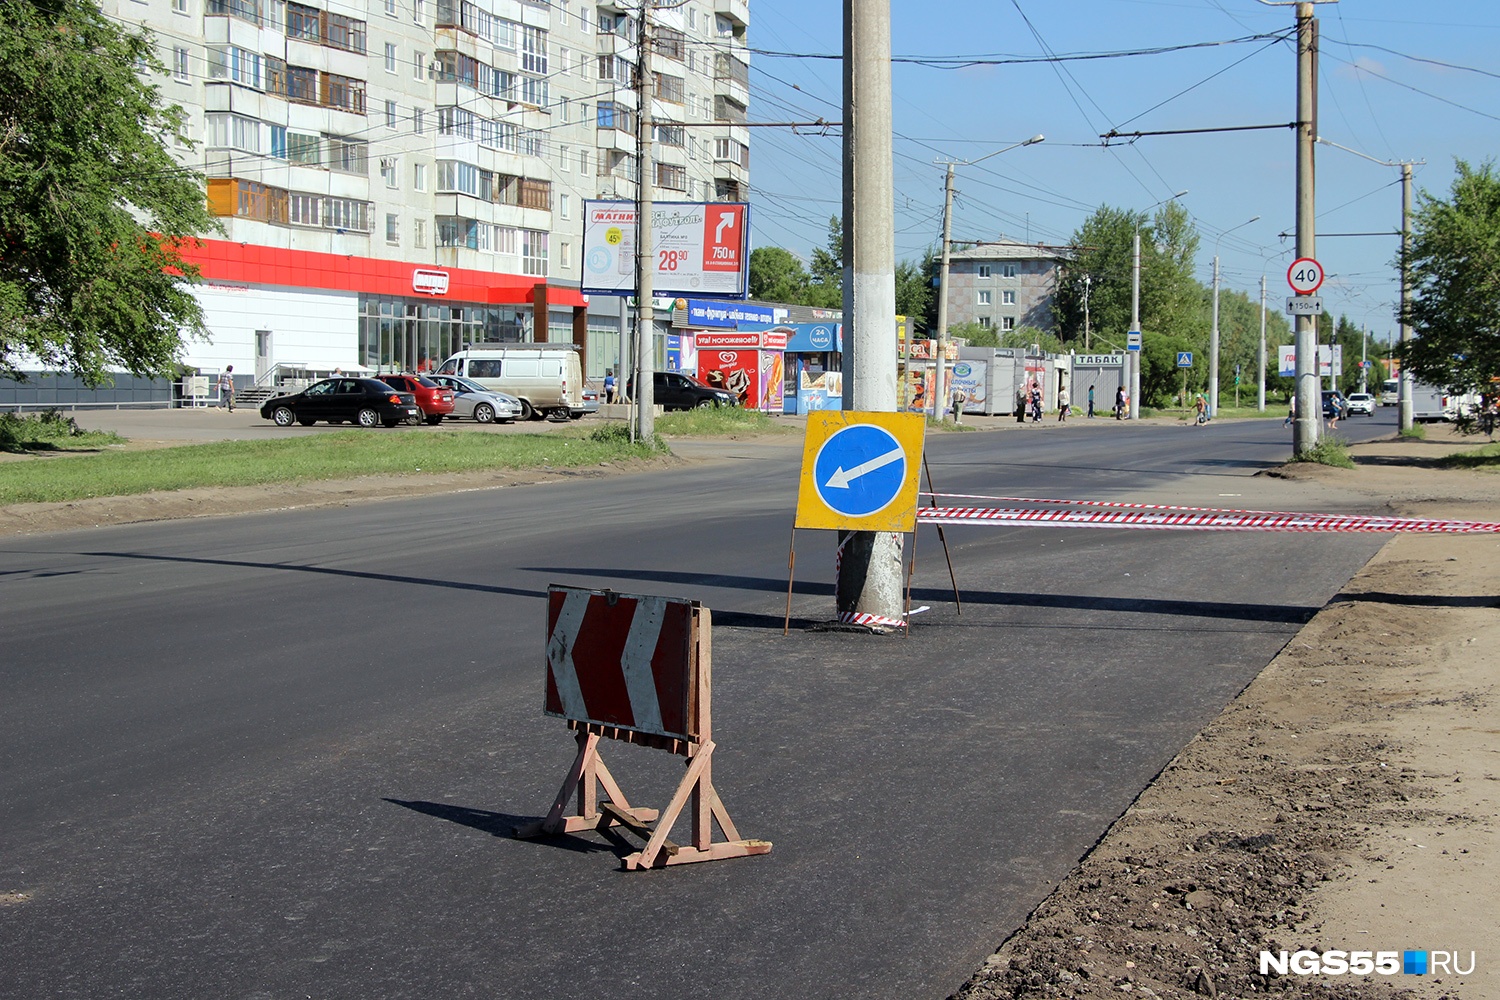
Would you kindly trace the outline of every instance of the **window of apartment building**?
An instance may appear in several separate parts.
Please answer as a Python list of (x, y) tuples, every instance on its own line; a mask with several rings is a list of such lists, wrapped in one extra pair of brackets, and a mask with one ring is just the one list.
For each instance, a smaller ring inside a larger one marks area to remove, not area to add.
[(569, 242), (561, 242), (559, 249), (559, 263), (561, 268), (566, 270), (571, 268), (572, 244)]
[(522, 75), (521, 80), (521, 102), (539, 107), (545, 107), (548, 102), (548, 83), (546, 79)]
[(560, 218), (564, 220), (571, 219), (571, 206), (570, 195), (561, 192), (558, 196), (558, 209)]
[(318, 103), (318, 72), (312, 68), (285, 65), (284, 95), (290, 100), (302, 103), (314, 104)]
[(597, 57), (598, 79), (603, 82), (618, 82), (622, 84), (630, 84), (633, 78), (633, 65), (617, 55), (611, 54), (604, 54)]
[(658, 73), (656, 77), (655, 96), (660, 100), (680, 105), (685, 103), (685, 95), (684, 78)]
[(505, 19), (497, 19), (495, 26), (495, 36), (493, 42), (495, 48), (505, 51), (512, 52), (516, 51), (519, 23)]
[(424, 53), (419, 51), (414, 51), (412, 55), (412, 78), (420, 82), (426, 78), (426, 57)]
[(290, 221), (291, 225), (312, 226), (319, 226), (321, 217), (322, 197), (317, 195), (292, 192), (290, 196)]
[(288, 131), (286, 138), (287, 144), (287, 158), (290, 162), (313, 166), (322, 166), (322, 143), (320, 135), (302, 134)]
[(1016, 292), (1013, 290), (1002, 291), (1002, 304), (1009, 305), (1016, 305)]
[(627, 106), (611, 101), (600, 101), (597, 105), (597, 127), (603, 129), (618, 129), (633, 134), (635, 130), (634, 112)]
[(714, 61), (714, 74), (716, 80), (725, 80), (737, 83), (744, 87), (749, 88), (749, 69), (748, 64), (734, 56), (727, 53), (716, 53)]
[(324, 16), (324, 44), (331, 47), (359, 54), (366, 53), (366, 22), (340, 14), (327, 11)]
[(653, 138), (662, 145), (682, 148), (685, 144), (685, 133), (683, 127), (679, 125), (653, 125)]
[(992, 269), (990, 264), (979, 264), (977, 267), (977, 277), (981, 279), (987, 279), (992, 277)]
[(185, 83), (190, 82), (190, 69), (189, 54), (186, 48), (177, 47), (173, 48), (172, 71), (173, 79)]
[(263, 78), (265, 91), (270, 94), (283, 97), (287, 97), (287, 67), (285, 62), (278, 58), (267, 55), (263, 61)]
[(571, 172), (571, 157), (570, 148), (564, 145), (559, 147), (558, 154), (558, 158), (560, 169), (564, 172)]
[(519, 188), (519, 203), (521, 207), (549, 211), (551, 207), (551, 191), (550, 182), (532, 178), (521, 178)]
[(286, 4), (286, 33), (289, 38), (295, 38), (315, 43), (321, 43), (321, 11), (315, 8), (292, 2)]
[(369, 203), (358, 199), (325, 197), (323, 208), (323, 227), (332, 229), (357, 232), (368, 232), (370, 228), (369, 223)]
[(1013, 264), (1004, 264), (1002, 267), (1002, 276), (1005, 278), (1015, 278), (1017, 275), (1017, 265)]
[(205, 13), (209, 15), (229, 15), (258, 25), (262, 23), (262, 10), (260, 0), (206, 0)]
[(656, 163), (656, 185), (665, 189), (677, 191), (687, 191), (686, 169), (681, 166), (663, 163)]
[(413, 133), (419, 135), (424, 133), (425, 129), (425, 114), (424, 109), (418, 107), (414, 107), (412, 113), (412, 119)]
[(173, 12), (186, 15), (188, 12), (188, 0), (172, 0), (171, 7)]
[(559, 111), (562, 123), (571, 123), (571, 99), (564, 97), (559, 100)]
[(493, 239), (494, 253), (514, 256), (518, 254), (519, 238), (519, 231), (513, 227), (493, 226)]
[(398, 57), (397, 46), (392, 43), (385, 43), (384, 49), (385, 55), (384, 63), (386, 72), (394, 75), (397, 71), (397, 63)]
[(426, 235), (427, 227), (425, 219), (415, 219), (412, 224), (413, 228), (413, 245), (417, 248), (425, 248), (427, 240)]
[(522, 70), (529, 73), (548, 74), (548, 66), (547, 32), (543, 29), (523, 24), (520, 29), (522, 62)]
[(478, 249), (478, 231), (481, 225), (475, 220), (449, 216), (440, 216), (436, 218), (437, 247), (442, 248), (461, 248)]
[(269, 128), (269, 155), (274, 158), (287, 160), (287, 130), (285, 126), (271, 124)]
[(733, 163), (748, 169), (749, 165), (750, 150), (747, 145), (736, 140), (728, 138), (717, 138), (715, 142), (715, 161), (720, 162), (726, 162)]
[(368, 142), (361, 141), (330, 135), (325, 136), (327, 151), (327, 166), (332, 170), (363, 175), (368, 175)]
[(320, 99), (319, 103), (325, 106), (338, 108), (360, 114), (365, 114), (365, 81), (329, 73), (321, 73), (319, 77)]
[(384, 0), (384, 6), (386, 14), (393, 17), (397, 16), (397, 0)]
[(399, 217), (395, 214), (389, 213), (385, 215), (385, 240), (388, 245), (399, 245)]
[(415, 23), (423, 23), (426, 16), (426, 7), (425, 0), (412, 0), (412, 18)]
[(284, 30), (286, 0), (269, 0), (266, 4), (268, 23), (273, 30), (280, 32)]
[(587, 149), (579, 151), (578, 164), (578, 169), (580, 174), (587, 175), (589, 170), (589, 153)]
[(1000, 321), (1000, 328), (1004, 331), (1010, 331), (1015, 329), (1015, 317), (1006, 316), (1008, 317), (1002, 317)]
[(684, 60), (686, 51), (685, 36), (681, 31), (665, 26), (656, 26), (655, 52), (666, 58), (673, 59), (680, 62)]
[(385, 124), (387, 128), (394, 129), (398, 128), (398, 106), (396, 101), (392, 100), (385, 100)]
[(262, 55), (234, 46), (208, 48), (207, 53), (207, 75), (210, 80), (227, 80), (258, 89), (262, 88), (264, 82), (262, 72), (263, 64)]
[(394, 189), (399, 188), (399, 177), (398, 173), (399, 165), (397, 157), (383, 157), (380, 161), (380, 173), (385, 182), (387, 188)]
[(715, 32), (718, 37), (722, 39), (732, 39), (734, 34), (732, 21), (728, 18), (723, 16), (716, 16), (715, 21)]
[(993, 325), (993, 321), (991, 317), (987, 316), (980, 316), (976, 319), (979, 325), (984, 328), (991, 328)]
[(526, 275), (539, 276), (547, 276), (548, 239), (549, 235), (546, 231), (532, 230), (520, 230), (521, 242), (522, 273)]
[(253, 153), (261, 152), (261, 124), (258, 120), (232, 114), (220, 113), (210, 113), (205, 116), (205, 145), (210, 148), (228, 148)]
[(567, 76), (571, 74), (571, 62), (572, 54), (570, 49), (566, 47), (560, 47), (558, 61), (559, 64), (558, 71), (560, 75)]
[(746, 106), (726, 96), (720, 95), (714, 95), (714, 118), (718, 121), (744, 125), (746, 121)]
[(426, 164), (418, 162), (413, 164), (413, 189), (417, 191), (427, 191)]
[(991, 292), (988, 290), (982, 290), (978, 292), (977, 304), (982, 305), (991, 305), (992, 301)]
[(439, 160), (437, 166), (437, 192), (442, 193), (457, 193), (487, 200), (491, 199), (494, 188), (494, 176), (492, 172), (462, 161), (448, 160)]
[(289, 195), (286, 190), (244, 180), (229, 178), (213, 178), (208, 182), (208, 202), (211, 215), (230, 215), (278, 224), (287, 224)]

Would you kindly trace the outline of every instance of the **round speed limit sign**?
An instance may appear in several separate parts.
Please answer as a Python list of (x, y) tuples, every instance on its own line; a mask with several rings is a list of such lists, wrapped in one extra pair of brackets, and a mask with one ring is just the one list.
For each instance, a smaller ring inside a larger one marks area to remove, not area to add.
[(1315, 292), (1323, 283), (1325, 275), (1323, 268), (1314, 258), (1304, 257), (1294, 261), (1288, 269), (1287, 280), (1293, 291), (1300, 295), (1309, 295)]

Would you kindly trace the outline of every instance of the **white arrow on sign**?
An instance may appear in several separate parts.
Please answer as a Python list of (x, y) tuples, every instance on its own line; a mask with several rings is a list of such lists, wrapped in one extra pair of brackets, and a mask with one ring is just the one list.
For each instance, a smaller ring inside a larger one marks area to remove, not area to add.
[(852, 481), (904, 458), (904, 451), (898, 446), (886, 454), (873, 458), (847, 471), (840, 467), (831, 476), (826, 484), (827, 488), (847, 489)]

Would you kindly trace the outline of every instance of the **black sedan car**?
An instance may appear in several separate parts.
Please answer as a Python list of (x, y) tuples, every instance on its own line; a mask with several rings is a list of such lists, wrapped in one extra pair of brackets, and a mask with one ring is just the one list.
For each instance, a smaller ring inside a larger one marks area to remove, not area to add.
[(411, 393), (398, 392), (384, 382), (371, 378), (336, 377), (315, 382), (297, 393), (274, 397), (265, 402), (260, 409), (261, 416), (283, 427), (296, 423), (306, 426), (321, 420), (333, 423), (350, 421), (364, 427), (375, 427), (378, 423), (390, 428), (406, 420), (420, 421), (422, 413)]

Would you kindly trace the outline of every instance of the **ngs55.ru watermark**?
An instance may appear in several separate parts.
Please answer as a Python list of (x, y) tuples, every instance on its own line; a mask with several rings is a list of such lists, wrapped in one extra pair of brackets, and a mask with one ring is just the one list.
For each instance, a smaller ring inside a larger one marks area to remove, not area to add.
[[(1476, 952), (1432, 950), (1374, 951), (1348, 951), (1335, 949), (1318, 952), (1309, 950), (1271, 952), (1260, 951), (1259, 974), (1298, 975), (1418, 975), (1437, 974), (1464, 976), (1473, 974), (1477, 964)], [(1463, 962), (1467, 954), (1467, 967)]]

